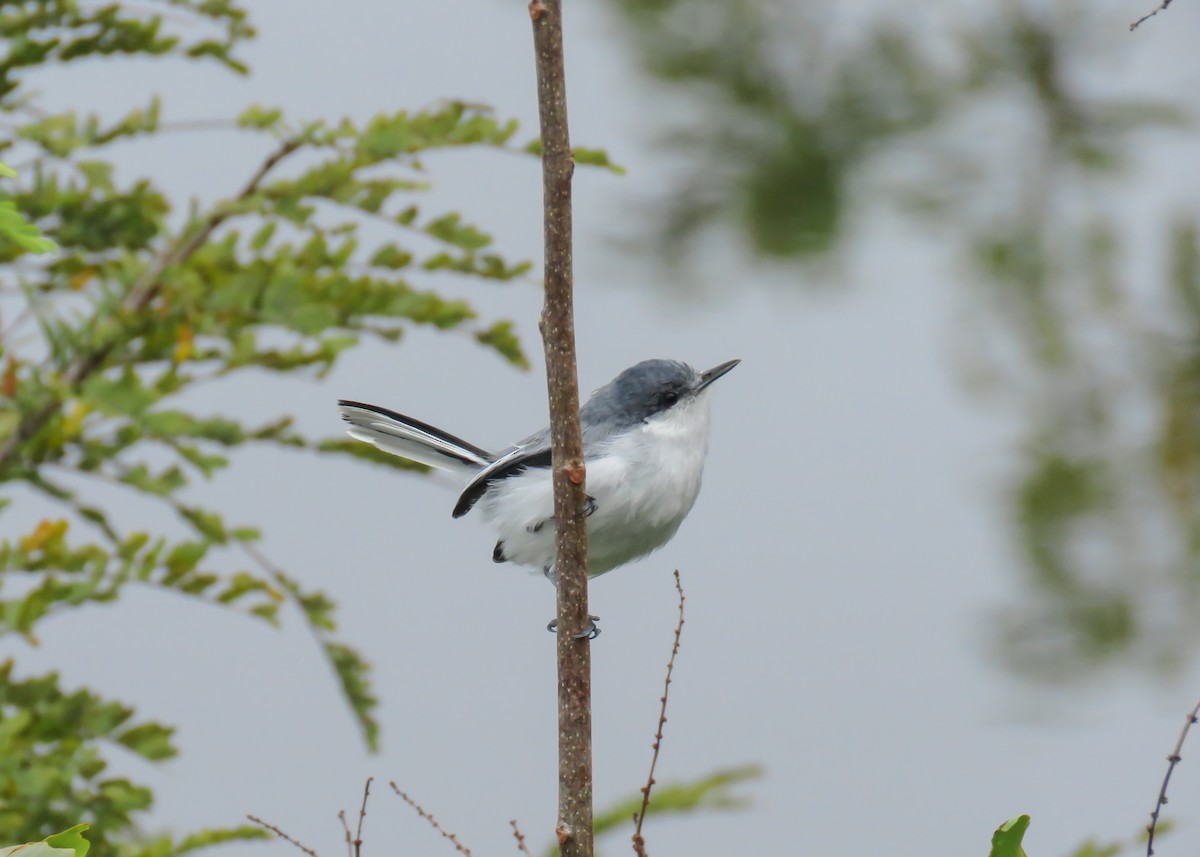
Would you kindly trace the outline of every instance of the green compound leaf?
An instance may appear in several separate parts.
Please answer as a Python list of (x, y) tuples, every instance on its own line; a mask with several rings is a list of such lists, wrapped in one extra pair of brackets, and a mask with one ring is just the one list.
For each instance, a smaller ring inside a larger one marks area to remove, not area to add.
[[(729, 811), (747, 808), (751, 802), (749, 798), (732, 792), (734, 786), (761, 778), (764, 770), (756, 764), (717, 771), (694, 781), (657, 784), (653, 789), (646, 817), (670, 814), (685, 814), (702, 811), (716, 810)], [(610, 806), (595, 816), (594, 825), (596, 835), (615, 831), (630, 825), (630, 820), (641, 809), (642, 795), (638, 793)], [(558, 853), (556, 848), (550, 853)]]
[(179, 752), (170, 741), (175, 729), (151, 722), (138, 725), (121, 733), (117, 738), (118, 743), (149, 760), (160, 760), (174, 757)]
[(606, 150), (576, 147), (572, 150), (575, 163), (600, 167), (622, 176), (627, 172), (624, 167), (612, 162)]
[[(10, 199), (2, 199), (0, 203), (0, 238), (18, 246), (25, 251), (36, 254), (52, 252), (58, 249), (55, 242), (43, 236), (37, 227), (28, 221), (18, 209), (15, 202)], [(0, 178), (16, 178), (16, 172), (0, 161)]]
[(179, 855), (205, 848), (230, 842), (259, 840), (271, 838), (272, 834), (257, 826), (245, 825), (236, 828), (208, 829), (203, 829), (190, 834), (171, 848), (165, 851), (164, 854)]
[(478, 342), (494, 349), (507, 359), (514, 365), (527, 370), (531, 367), (521, 347), (520, 342), (514, 331), (514, 324), (509, 321), (501, 321), (486, 329), (476, 333), (475, 337)]
[(275, 576), (278, 583), (300, 608), (331, 665), (342, 687), (343, 693), (359, 724), (369, 749), (373, 752), (378, 750), (379, 724), (373, 715), (380, 701), (373, 693), (369, 680), (370, 666), (356, 650), (329, 637), (337, 628), (333, 616), (335, 604), (321, 591), (304, 592), (298, 582), (278, 571)]
[(55, 242), (43, 236), (36, 226), (28, 222), (18, 210), (12, 200), (0, 200), (0, 237), (29, 252), (37, 254), (52, 252), (58, 248)]
[(320, 441), (316, 446), (317, 451), (328, 453), (340, 453), (372, 463), (397, 469), (418, 472), (430, 472), (432, 468), (383, 451), (372, 445), (360, 441), (341, 438)]
[[(606, 150), (602, 149), (582, 147), (572, 147), (572, 154), (575, 164), (600, 167), (623, 176), (626, 172), (625, 168), (611, 161)], [(540, 156), (542, 152), (542, 143), (539, 137), (528, 142), (523, 148), (523, 151), (529, 154)]]

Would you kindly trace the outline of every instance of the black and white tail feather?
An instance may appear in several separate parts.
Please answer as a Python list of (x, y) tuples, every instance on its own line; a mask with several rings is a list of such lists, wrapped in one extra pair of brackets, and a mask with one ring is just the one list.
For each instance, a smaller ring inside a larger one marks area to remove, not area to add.
[[(343, 419), (352, 426), (346, 431), (352, 438), (371, 443), (381, 450), (468, 479), (452, 513), (457, 519), (468, 513), (494, 484), (532, 468), (549, 468), (551, 464), (548, 431), (544, 430), (498, 453), (490, 452), (424, 422), (379, 406), (340, 399), (339, 406)], [(529, 525), (539, 527), (546, 521), (544, 516)], [(497, 547), (497, 555), (503, 554), (503, 548)]]
[(338, 404), (343, 419), (350, 425), (346, 433), (353, 438), (369, 443), (386, 452), (438, 469), (465, 476), (473, 475), (491, 463), (494, 458), (493, 454), (421, 421), (376, 405), (347, 400), (339, 400)]

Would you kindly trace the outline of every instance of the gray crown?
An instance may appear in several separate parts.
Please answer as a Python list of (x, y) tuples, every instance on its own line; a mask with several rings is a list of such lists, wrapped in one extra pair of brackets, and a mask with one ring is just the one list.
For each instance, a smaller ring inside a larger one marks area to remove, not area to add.
[(581, 410), (581, 420), (586, 425), (605, 425), (617, 430), (639, 424), (654, 415), (670, 408), (689, 396), (694, 395), (700, 383), (700, 374), (690, 366), (680, 361), (657, 359), (641, 362), (623, 371), (613, 381), (596, 391)]

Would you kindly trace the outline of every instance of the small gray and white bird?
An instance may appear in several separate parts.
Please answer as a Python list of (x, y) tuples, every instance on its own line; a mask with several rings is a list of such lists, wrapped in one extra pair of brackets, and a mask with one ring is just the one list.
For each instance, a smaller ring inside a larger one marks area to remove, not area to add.
[[(709, 440), (709, 386), (741, 362), (733, 359), (702, 373), (677, 360), (646, 360), (627, 369), (592, 395), (580, 411), (586, 474), (589, 576), (596, 576), (660, 548), (672, 538), (697, 499)], [(423, 422), (375, 405), (340, 399), (339, 408), (353, 438), (373, 444), (379, 449), (459, 476), (466, 484), (451, 514), (458, 519), (477, 506), (486, 522), (499, 534), (492, 560), (534, 567), (554, 581), (555, 543), (549, 429), (544, 429), (500, 452), (490, 452)]]

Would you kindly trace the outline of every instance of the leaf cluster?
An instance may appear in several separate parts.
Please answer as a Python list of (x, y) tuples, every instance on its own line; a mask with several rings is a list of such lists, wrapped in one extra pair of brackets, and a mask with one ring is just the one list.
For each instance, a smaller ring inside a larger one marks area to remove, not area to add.
[[(33, 532), (4, 544), (0, 571), (28, 579), (4, 605), (3, 629), (31, 637), (40, 618), (81, 604), (115, 599), (129, 582), (166, 588), (273, 621), (283, 600), (291, 598), (318, 638), (371, 747), (378, 741), (367, 665), (353, 648), (334, 639), (333, 605), (324, 596), (308, 594), (251, 546), (259, 533), (183, 500), (192, 481), (211, 478), (229, 464), (228, 450), (253, 443), (363, 457), (363, 450), (335, 438), (309, 439), (294, 431), (287, 415), (254, 426), (227, 415), (195, 415), (186, 404), (190, 388), (244, 372), (323, 372), (365, 335), (394, 342), (410, 324), (466, 333), (514, 365), (528, 365), (508, 321), (472, 326), (477, 315), (468, 303), (416, 285), (413, 279), (443, 276), (501, 282), (524, 276), (530, 263), (512, 263), (491, 249), (492, 237), (454, 211), (425, 216), (413, 197), (429, 187), (420, 157), (434, 150), (467, 146), (504, 147), (517, 128), (480, 108), (452, 102), (430, 110), (379, 115), (359, 128), (349, 121), (289, 123), (277, 109), (249, 108), (233, 124), (266, 139), (272, 147), (258, 172), (206, 210), (194, 206), (181, 228), (168, 225), (172, 206), (148, 178), (122, 185), (109, 164), (91, 153), (130, 137), (162, 134), (160, 103), (156, 100), (111, 124), (94, 115), (45, 114), (18, 100), (11, 113), (20, 118), (6, 146), (31, 148), (36, 169), (13, 191), (14, 206), (55, 240), (60, 252), (44, 261), (26, 263), (30, 248), (13, 239), (0, 246), (0, 260), (13, 264), (11, 282), (25, 305), (0, 340), (4, 397), (0, 399), (0, 480), (26, 483), (98, 533), (99, 540), (71, 539), (67, 521), (43, 521)], [(74, 477), (131, 491), (167, 505), (195, 535), (183, 540), (120, 530)], [(148, 41), (126, 41), (129, 52), (157, 54), (182, 49), (177, 39), (154, 40), (159, 25), (113, 15)], [(202, 565), (211, 552), (224, 549), (243, 551), (259, 569), (223, 573)], [(243, 17), (227, 4), (202, 4), (204, 14), (219, 12), (237, 38), (247, 35)], [(365, 223), (385, 225), (392, 236), (363, 247), (358, 234)], [(192, 45), (188, 56), (223, 58)], [(285, 176), (279, 166), (289, 158), (297, 166)]]
[(85, 690), (64, 691), (55, 673), (21, 679), (15, 678), (12, 660), (0, 664), (0, 825), (8, 841), (39, 838), (47, 826), (64, 831), (47, 837), (41, 846), (28, 845), (0, 851), (27, 857), (83, 857), (94, 844), (100, 853), (120, 854), (124, 857), (169, 857), (211, 845), (262, 838), (263, 831), (248, 826), (200, 831), (177, 840), (165, 835), (130, 844), (125, 834), (137, 813), (151, 806), (151, 790), (108, 772), (107, 753), (127, 753), (152, 763), (175, 756), (177, 751), (172, 741), (173, 729), (153, 721), (134, 721), (132, 708)]
[[(41, 235), (40, 231), (23, 216), (12, 199), (0, 198), (0, 239), (29, 253), (43, 253), (52, 251), (57, 248), (53, 242)], [(16, 172), (0, 161), (0, 178), (16, 178)]]
[[(7, 48), (0, 62), (0, 151), (8, 163), (0, 206), (0, 517), (21, 488), (39, 494), (59, 512), (0, 542), (0, 631), (34, 643), (44, 619), (117, 598), (132, 585), (178, 594), (274, 624), (287, 606), (311, 629), (369, 748), (378, 745), (377, 704), (366, 659), (339, 636), (334, 601), (302, 584), (302, 573), (280, 569), (260, 550), (258, 529), (192, 503), (189, 488), (226, 470), (236, 449), (267, 445), (299, 452), (352, 457), (417, 471), (423, 468), (338, 437), (309, 437), (297, 431), (289, 414), (197, 413), (191, 391), (232, 377), (321, 376), (364, 338), (395, 342), (417, 325), (459, 336), (519, 368), (529, 365), (510, 320), (481, 318), (468, 300), (445, 293), (528, 280), (531, 264), (500, 252), (488, 231), (456, 210), (433, 210), (421, 199), (432, 183), (424, 161), (433, 152), (471, 148), (494, 151), (497, 158), (527, 157), (512, 141), (518, 126), (477, 105), (450, 101), (427, 109), (380, 114), (365, 122), (291, 120), (278, 109), (254, 106), (223, 122), (170, 121), (160, 96), (148, 94), (143, 106), (115, 118), (91, 112), (44, 110), (29, 83), (48, 66), (132, 57), (144, 62), (199, 61), (245, 73), (236, 49), (255, 32), (236, 0), (173, 0), (162, 4), (33, 0), (5, 7), (0, 26)], [(174, 754), (170, 727), (133, 721), (132, 709), (83, 689), (61, 689), (56, 675), (20, 678), (17, 663), (7, 663), (0, 694), (0, 841), (35, 839), (84, 819), (104, 853), (168, 855), (263, 833), (248, 828), (202, 832), (181, 840), (147, 837), (135, 824), (153, 798), (148, 788), (106, 774), (105, 752), (117, 747), (153, 762)], [(106, 153), (134, 139), (161, 145), (170, 132), (203, 126), (259, 140), (264, 157), (257, 169), (218, 190), (216, 202), (181, 207), (148, 176), (119, 175)], [(145, 503), (169, 509), (180, 525), (170, 532), (136, 524)], [(611, 166), (603, 151), (581, 150), (581, 159)]]
[(149, 761), (165, 759), (177, 753), (171, 742), (172, 729), (153, 722), (131, 723), (133, 710), (84, 690), (62, 691), (56, 673), (22, 680), (14, 678), (12, 660), (0, 664), (0, 748), (2, 755), (0, 762), (0, 825), (10, 841), (41, 837), (46, 826), (63, 829), (83, 818), (89, 819), (93, 844), (106, 844), (110, 835), (130, 825), (132, 815), (150, 805), (151, 791), (124, 778), (106, 775), (108, 766), (101, 751), (103, 747), (122, 748)]

